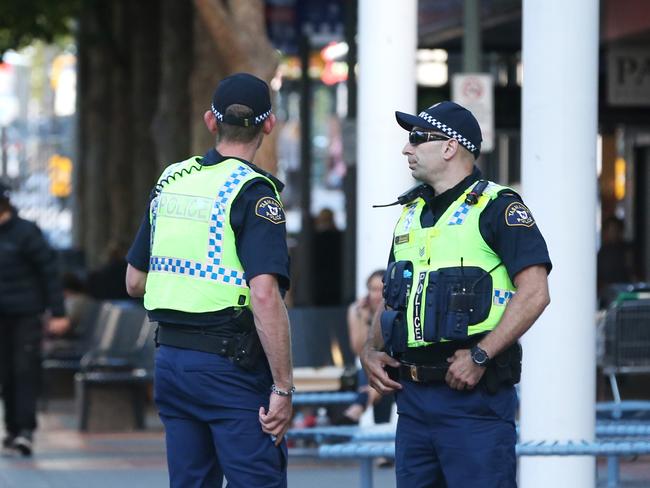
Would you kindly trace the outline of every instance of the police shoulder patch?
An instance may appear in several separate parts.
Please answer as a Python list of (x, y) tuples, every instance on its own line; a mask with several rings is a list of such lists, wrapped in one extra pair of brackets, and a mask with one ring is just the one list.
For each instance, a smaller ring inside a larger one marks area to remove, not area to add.
[(536, 223), (529, 209), (521, 202), (513, 202), (505, 209), (505, 221), (508, 226), (518, 226), (531, 227)]
[(286, 222), (285, 214), (281, 203), (276, 198), (266, 196), (268, 197), (263, 197), (258, 200), (255, 207), (255, 212), (257, 216), (266, 219), (275, 224), (278, 224)]

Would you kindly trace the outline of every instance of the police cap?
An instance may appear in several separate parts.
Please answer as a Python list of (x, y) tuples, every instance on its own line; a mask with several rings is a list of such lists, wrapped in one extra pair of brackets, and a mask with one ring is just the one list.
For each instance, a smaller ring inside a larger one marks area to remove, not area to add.
[[(248, 73), (237, 73), (223, 79), (218, 85), (213, 95), (211, 109), (217, 120), (227, 124), (245, 127), (260, 125), (271, 115), (271, 104), (269, 88), (266, 82)], [(248, 107), (253, 111), (253, 115), (247, 118), (235, 116), (231, 114), (226, 115), (226, 110), (234, 103)]]
[(479, 155), (482, 138), (481, 130), (477, 120), (470, 111), (458, 104), (450, 101), (442, 101), (422, 111), (417, 115), (412, 115), (397, 111), (395, 113), (398, 124), (406, 130), (411, 131), (413, 127), (418, 127), (437, 130), (457, 140), (464, 147), (473, 154), (476, 159)]

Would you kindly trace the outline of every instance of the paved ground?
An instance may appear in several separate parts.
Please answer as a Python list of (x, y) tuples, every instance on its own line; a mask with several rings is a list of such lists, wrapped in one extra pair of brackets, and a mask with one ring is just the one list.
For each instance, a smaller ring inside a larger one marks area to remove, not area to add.
[[(0, 457), (0, 488), (7, 488), (101, 488), (160, 487), (167, 486), (164, 440), (161, 427), (154, 413), (148, 417), (148, 430), (143, 432), (100, 434), (82, 434), (76, 431), (73, 403), (69, 400), (50, 403), (48, 412), (40, 415), (41, 427), (36, 436), (36, 454), (30, 459), (15, 457)], [(359, 486), (359, 469), (355, 462), (339, 462), (294, 458), (290, 461), (288, 478), (290, 487), (331, 488), (345, 488)], [(650, 487), (650, 457), (622, 460), (621, 487), (630, 488)], [(375, 488), (394, 487), (394, 473), (392, 468), (375, 468)], [(599, 463), (599, 487), (605, 487), (606, 464), (602, 459)]]

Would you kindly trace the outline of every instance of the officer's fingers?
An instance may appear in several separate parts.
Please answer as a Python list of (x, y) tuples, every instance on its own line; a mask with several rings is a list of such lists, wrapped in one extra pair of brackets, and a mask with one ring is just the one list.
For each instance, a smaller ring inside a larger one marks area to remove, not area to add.
[(385, 353), (380, 353), (379, 360), (382, 365), (389, 365), (393, 367), (399, 367), (400, 363), (394, 358)]
[(261, 419), (265, 417), (266, 417), (266, 412), (264, 407), (262, 405), (259, 410), (259, 418)]

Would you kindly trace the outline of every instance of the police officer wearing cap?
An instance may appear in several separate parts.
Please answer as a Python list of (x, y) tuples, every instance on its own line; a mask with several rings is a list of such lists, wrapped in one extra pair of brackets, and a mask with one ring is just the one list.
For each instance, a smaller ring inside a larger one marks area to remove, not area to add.
[(176, 487), (222, 486), (224, 476), (231, 487), (286, 487), (287, 448), (284, 436), (291, 418), (293, 388), (288, 315), (282, 298), (289, 286), (289, 263), (286, 242), (285, 215), (279, 195), (283, 183), (251, 163), (265, 135), (270, 134), (275, 124), (267, 83), (249, 74), (239, 73), (223, 79), (217, 86), (210, 109), (203, 114), (207, 128), (216, 135), (216, 147), (201, 157), (195, 156), (169, 166), (157, 181), (148, 210), (128, 256), (127, 289), (132, 296), (143, 296), (151, 321), (158, 321), (155, 375), (155, 401), (165, 428), (170, 485)]
[(480, 155), (481, 130), (470, 110), (447, 100), (414, 115), (396, 112), (397, 123), (410, 133), (408, 143), (402, 148), (412, 174), (421, 184), (398, 197), (404, 208), (395, 228), (388, 268), (384, 280), (385, 310), (377, 314), (361, 359), (372, 387), (384, 394), (395, 391), (399, 417), (396, 439), (396, 486), (412, 488), (431, 487), (463, 488), (469, 486), (502, 488), (516, 486), (515, 425), (516, 396), (514, 385), (520, 378), (521, 350), (518, 341), (549, 304), (547, 276), (552, 268), (546, 245), (530, 211), (513, 190), (483, 179), (473, 161)]

